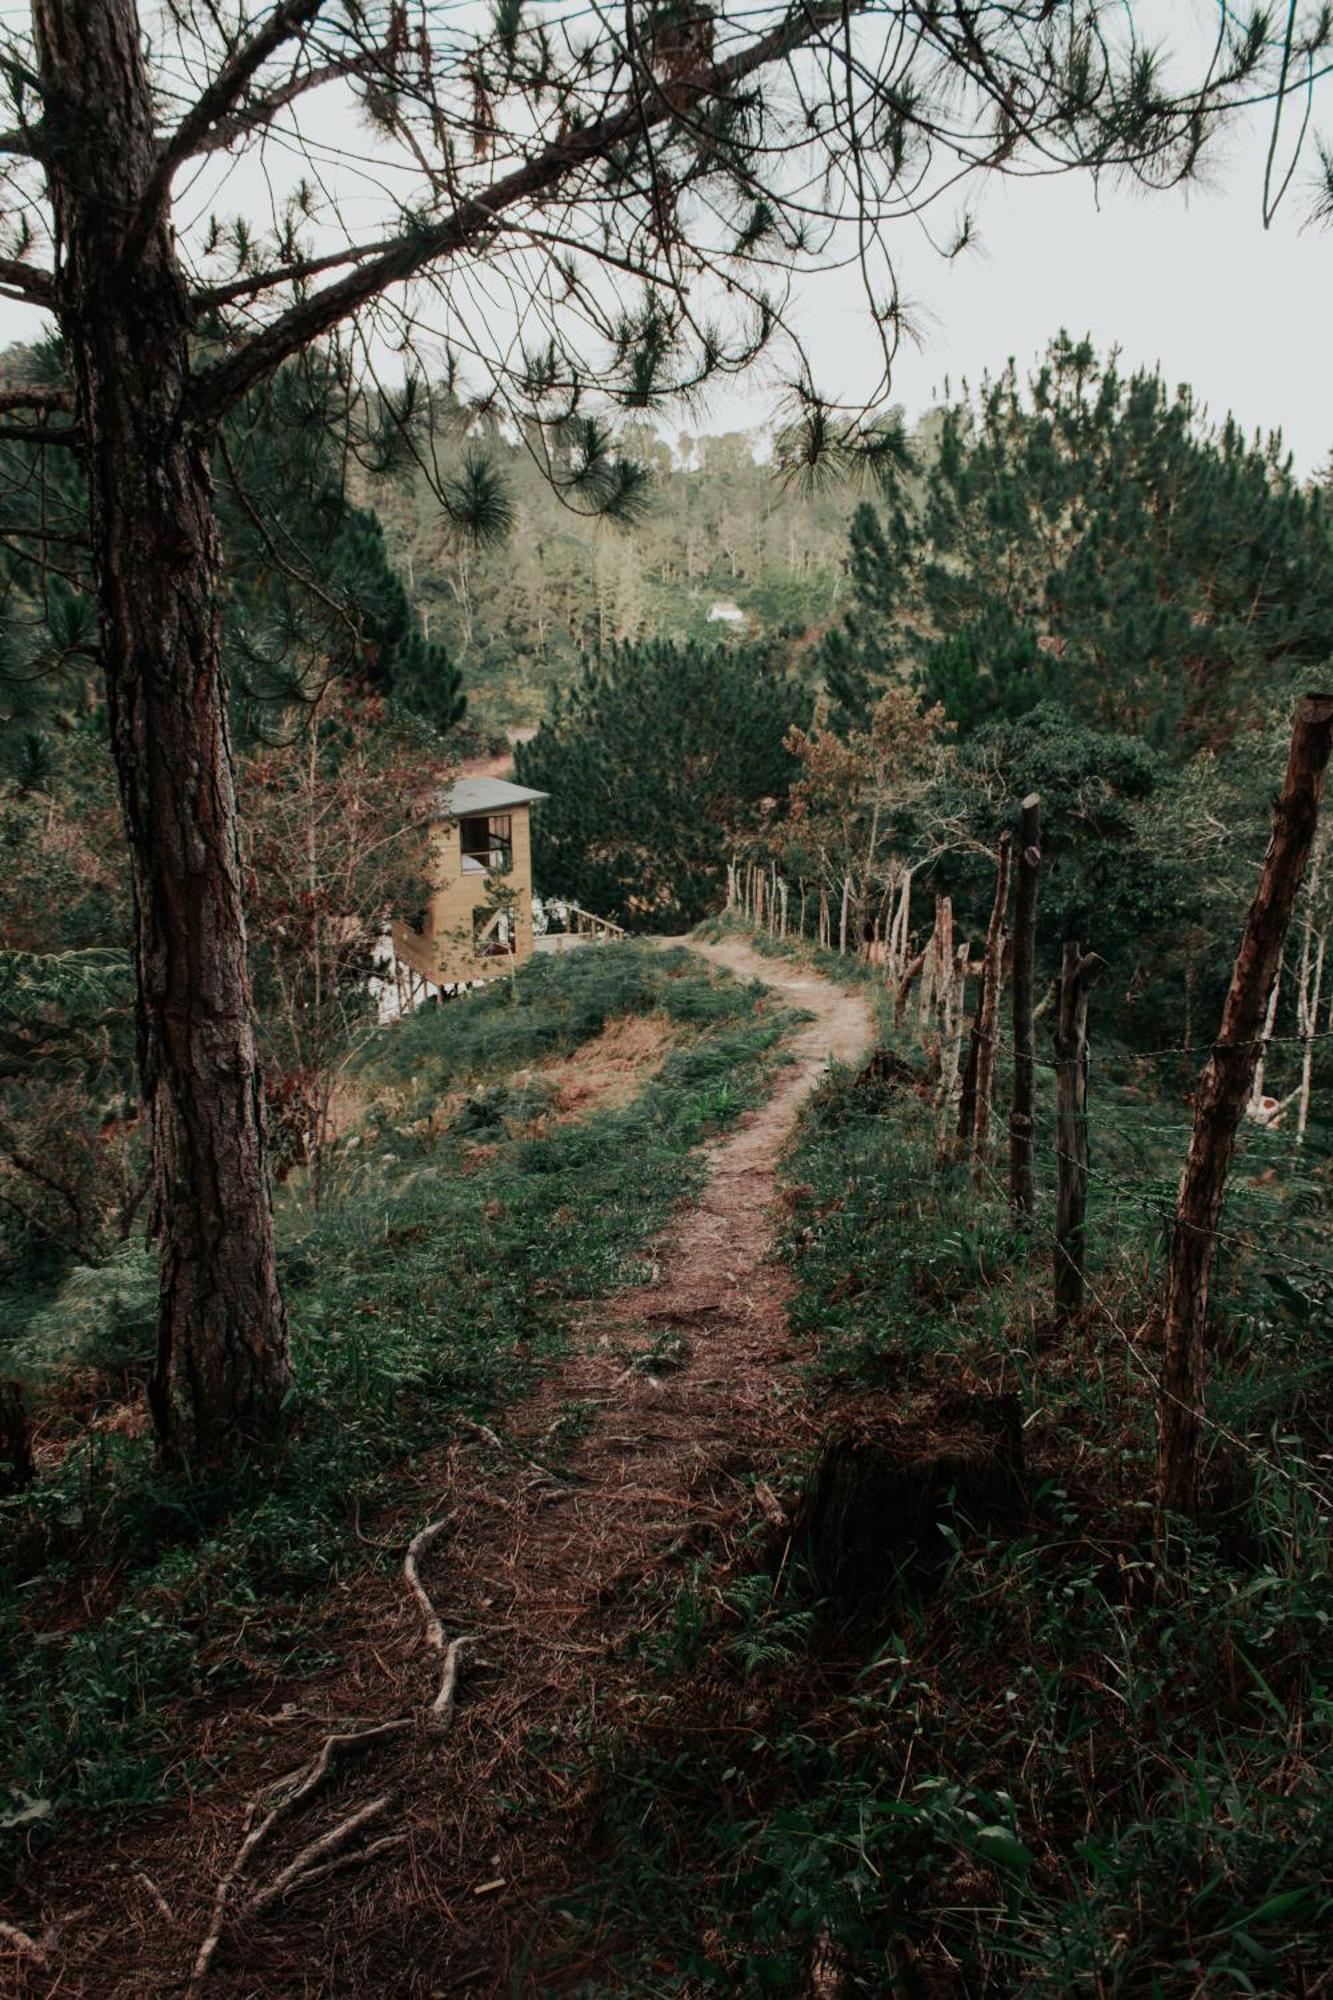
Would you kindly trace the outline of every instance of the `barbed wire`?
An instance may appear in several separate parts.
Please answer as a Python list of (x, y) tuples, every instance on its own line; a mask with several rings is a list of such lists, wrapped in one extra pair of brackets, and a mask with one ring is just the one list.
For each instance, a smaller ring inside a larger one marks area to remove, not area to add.
[[(1264, 1049), (1286, 1045), (1301, 1046), (1333, 1040), (1333, 1028), (1303, 1034), (1262, 1034), (1238, 1040), (1223, 1040), (1220, 1036), (1210, 1041), (1163, 1045), (1145, 1050), (1127, 1047), (1115, 1053), (1126, 1062), (1159, 1060), (1168, 1056), (1183, 1055), (1202, 1060), (1211, 1054), (1244, 1049)], [(809, 945), (843, 961), (863, 965), (867, 963), (859, 953), (841, 953), (799, 933), (788, 931), (785, 939), (780, 939), (763, 924), (756, 924), (742, 912), (734, 910), (726, 913), (756, 935), (770, 938), (775, 943), (786, 942)], [(1041, 1068), (1059, 1069), (1067, 1061), (1034, 1051), (1030, 1060)], [(1002, 1037), (983, 1037), (1001, 1046)], [(888, 979), (883, 982), (886, 992), (894, 989)]]
[[(1270, 1455), (1255, 1448), (1251, 1442), (1209, 1414), (1205, 1408), (1196, 1409), (1168, 1388), (1164, 1380), (1148, 1362), (1140, 1350), (1137, 1338), (1124, 1327), (1108, 1301), (1084, 1270), (1079, 1270), (1082, 1283), (1103, 1318), (1120, 1339), (1133, 1366), (1152, 1388), (1160, 1403), (1169, 1402), (1199, 1422), (1200, 1427), (1223, 1439), (1253, 1463), (1262, 1467), (1313, 1498), (1323, 1511), (1333, 1514), (1333, 1493), (1291, 1472)], [(982, 1174), (996, 1192), (1007, 1197), (1008, 1191), (985, 1160), (977, 1163)], [(1075, 1268), (1074, 1259), (1057, 1239), (1052, 1239), (1052, 1248), (1057, 1256), (1063, 1256), (1071, 1268)]]
[[(1128, 1331), (1097, 1284), (1081, 1269), (1082, 1284), (1104, 1320), (1121, 1341), (1132, 1366), (1151, 1387), (1160, 1404), (1168, 1401), (1198, 1421), (1202, 1429), (1225, 1441), (1246, 1459), (1310, 1498), (1326, 1516), (1333, 1512), (1333, 1494), (1313, 1481), (1296, 1474), (1202, 1408), (1197, 1410), (1173, 1392), (1141, 1352), (1135, 1336)], [(1117, 1195), (1165, 1224), (1209, 1236), (1216, 1242), (1234, 1244), (1254, 1257), (1257, 1246), (1238, 1232), (1191, 1222), (1179, 1216), (1169, 1198), (1144, 1194), (1140, 1189), (1084, 1161), (1076, 1162), (1090, 1180), (1111, 1188)], [(1218, 1039), (1210, 1044), (1168, 1045), (1150, 1051), (1126, 1050), (1120, 1058), (1127, 1062), (1158, 1059), (1170, 1055), (1201, 1055), (1239, 1048), (1262, 1048), (1291, 1043), (1306, 1046), (1311, 1042), (1333, 1040), (1332, 1030), (1292, 1036), (1264, 1035), (1236, 1043)], [(1270, 1253), (1262, 1253), (1265, 1264), (1313, 1275), (1326, 1283), (1333, 1279), (1333, 1265), (1324, 1266), (1309, 1260)], [(974, 1158), (974, 1164), (997, 1195), (1008, 1201), (1010, 1192), (984, 1158)], [(1052, 1070), (1065, 1067), (1071, 1059), (1042, 1058), (1033, 1052), (1033, 1062)], [(1184, 1142), (1187, 1137), (1187, 1127), (1157, 1126), (1155, 1130)], [(1065, 1246), (1052, 1236), (1051, 1249), (1073, 1266), (1074, 1260)], [(1053, 1154), (1057, 1162), (1071, 1162), (1073, 1157), (1057, 1146)], [(1075, 1114), (1086, 1123), (1092, 1121), (1092, 1111)], [(1115, 1128), (1121, 1138), (1130, 1136), (1122, 1126)], [(999, 1046), (1000, 1036), (985, 1037)]]

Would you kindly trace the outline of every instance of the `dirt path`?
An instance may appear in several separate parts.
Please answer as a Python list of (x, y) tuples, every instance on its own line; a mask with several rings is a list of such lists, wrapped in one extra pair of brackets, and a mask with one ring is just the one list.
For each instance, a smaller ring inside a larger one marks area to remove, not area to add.
[[(786, 1275), (773, 1258), (777, 1163), (828, 1060), (855, 1061), (874, 1039), (870, 1006), (808, 972), (732, 942), (696, 947), (714, 963), (764, 982), (815, 1018), (795, 1034), (769, 1100), (711, 1148), (711, 1174), (700, 1198), (655, 1243), (653, 1280), (600, 1306), (571, 1357), (505, 1423), (506, 1450), (469, 1440), (421, 1468), (421, 1518), (452, 1509), (453, 1527), (432, 1549), (424, 1576), (449, 1631), (479, 1634), (452, 1730), (444, 1739), (391, 1739), (290, 1830), (289, 1854), (373, 1793), (394, 1801), (382, 1823), (407, 1837), (368, 1865), (307, 1889), (228, 1936), (209, 1973), (206, 1996), (332, 1996), (346, 2000), (573, 1992), (592, 1970), (589, 1947), (548, 1911), (549, 1898), (584, 1867), (596, 1749), (611, 1730), (634, 1729), (643, 1675), (625, 1645), (654, 1615), (643, 1585), (703, 1546), (720, 1553), (757, 1518), (753, 1481), (807, 1433), (787, 1362)], [(181, 1992), (219, 1870), (237, 1844), (243, 1794), (229, 1783), (121, 1849), (117, 1891), (69, 1941), (60, 1993), (104, 1997)], [(383, 1580), (347, 1619), (358, 1628), (336, 1672), (295, 1710), (269, 1700), (274, 1743), (267, 1771), (248, 1767), (246, 1788), (301, 1761), (328, 1729), (419, 1709), (432, 1672), (418, 1618), (395, 1578)], [(552, 1454), (551, 1430), (573, 1413), (583, 1430), (553, 1479), (532, 1462)], [(173, 1920), (168, 1925), (144, 1881), (163, 1892)]]

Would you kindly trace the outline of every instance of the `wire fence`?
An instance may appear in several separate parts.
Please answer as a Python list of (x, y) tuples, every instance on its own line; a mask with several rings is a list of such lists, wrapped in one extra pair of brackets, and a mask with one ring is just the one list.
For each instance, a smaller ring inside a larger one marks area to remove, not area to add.
[[(1275, 1215), (1273, 1205), (1248, 1228), (1183, 1213), (1181, 1194), (1191, 1119), (1117, 1119), (1103, 1097), (1085, 1101), (1088, 1090), (1114, 1090), (1148, 1066), (1171, 1062), (1198, 1066), (1229, 1056), (1264, 1057), (1272, 1052), (1299, 1049), (1306, 1073), (1298, 1137), (1304, 1134), (1313, 1050), (1333, 1040), (1333, 1027), (1320, 1029), (1302, 1000), (1302, 1030), (1294, 1034), (1265, 1031), (1244, 1039), (1222, 1037), (1125, 1048), (1095, 1059), (1081, 1028), (1076, 1046), (1009, 1054), (1061, 1083), (1055, 1133), (1033, 1131), (1047, 1163), (1043, 1183), (1056, 1183), (1057, 1220), (1052, 1242), (1056, 1318), (1062, 1315), (1061, 1259), (1075, 1274), (1078, 1299), (1084, 1293), (1122, 1337), (1159, 1397), (1185, 1407), (1144, 1360), (1118, 1320), (1103, 1287), (1089, 1276), (1082, 1250), (1090, 1219), (1103, 1235), (1122, 1218), (1149, 1220), (1160, 1233), (1163, 1263), (1182, 1235), (1228, 1251), (1261, 1281), (1287, 1279), (1314, 1313), (1333, 1301), (1333, 1260), (1289, 1247), (1289, 1233), (1301, 1218)], [(970, 1132), (957, 1112), (969, 1086), (958, 1057), (962, 1043), (988, 1046), (991, 1055), (977, 1073), (993, 1077), (1007, 1038), (994, 1023), (1003, 963), (973, 964), (969, 948), (955, 946), (951, 907), (936, 898), (933, 929), (923, 945), (911, 925), (911, 874), (904, 870), (869, 940), (850, 941), (865, 923), (852, 923), (850, 885), (838, 897), (826, 883), (814, 899), (805, 886), (795, 898), (772, 862), (743, 869), (733, 862), (728, 874), (728, 911), (774, 940), (811, 942), (881, 971), (898, 1028), (911, 1016), (935, 1062), (937, 1131), (941, 1155), (967, 1159), (975, 1183), (1020, 1208), (1015, 1175), (1007, 1185), (989, 1164), (986, 1118)], [(1089, 1158), (1093, 1134), (1130, 1158), (1136, 1181)], [(1280, 1115), (1303, 1093), (1298, 1092), (1265, 1113), (1258, 1098), (1248, 1131), (1277, 1133)], [(984, 995), (969, 1023), (964, 1005), (966, 981), (980, 973)], [(1192, 1411), (1238, 1449), (1253, 1448), (1214, 1419)], [(1325, 1490), (1297, 1479), (1325, 1510), (1330, 1504)], [(805, 919), (814, 902), (817, 937), (808, 940)], [(1049, 1013), (1059, 985), (1034, 1013)], [(1248, 1157), (1242, 1138), (1233, 1165), (1233, 1169)], [(994, 982), (988, 1011), (984, 998), (986, 980)], [(1275, 1161), (1268, 1149), (1263, 1164), (1271, 1172)], [(1088, 1217), (1090, 1194), (1099, 1213)]]

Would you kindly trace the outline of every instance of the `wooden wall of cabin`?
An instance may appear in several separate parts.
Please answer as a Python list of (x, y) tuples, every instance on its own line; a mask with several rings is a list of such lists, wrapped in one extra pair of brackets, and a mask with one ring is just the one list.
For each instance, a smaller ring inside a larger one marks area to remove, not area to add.
[[(436, 885), (420, 932), (404, 921), (395, 922), (393, 932), (396, 955), (436, 985), (493, 977), (507, 968), (504, 960), (482, 958), (473, 947), (474, 910), (488, 904), (485, 873), (463, 871), (459, 822), (442, 822), (431, 828), (431, 875)], [(511, 807), (505, 815), (511, 821), (512, 863), (507, 882), (516, 892), (512, 918), (518, 964), (532, 956), (533, 942), (530, 814), (527, 805)]]

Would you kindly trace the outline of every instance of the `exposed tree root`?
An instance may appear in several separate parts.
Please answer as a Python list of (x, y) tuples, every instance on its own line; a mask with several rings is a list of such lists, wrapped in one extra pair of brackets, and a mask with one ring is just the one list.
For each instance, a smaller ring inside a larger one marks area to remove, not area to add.
[(580, 1476), (569, 1472), (558, 1473), (502, 1438), (490, 1427), (471, 1419), (461, 1417), (456, 1420), (459, 1426), (490, 1445), (500, 1454), (514, 1457), (544, 1478), (555, 1484), (566, 1485), (577, 1483)]
[(39, 1963), (45, 1963), (48, 1955), (44, 1947), (20, 1928), (5, 1921), (0, 1921), (0, 1948), (5, 1948), (21, 1956), (30, 1958)]
[(385, 1793), (357, 1809), (300, 1850), (293, 1860), (277, 1873), (268, 1885), (252, 1894), (245, 1907), (247, 1917), (257, 1917), (297, 1886), (309, 1879), (311, 1872), (326, 1873), (327, 1867), (317, 1868), (317, 1864), (327, 1862), (362, 1828), (385, 1813), (393, 1802), (391, 1794)]
[(452, 1513), (426, 1526), (411, 1541), (404, 1562), (404, 1577), (422, 1613), (427, 1644), (434, 1650), (443, 1654), (440, 1683), (429, 1713), (428, 1726), (438, 1733), (446, 1730), (451, 1722), (455, 1703), (458, 1676), (463, 1652), (478, 1643), (477, 1635), (463, 1635), (450, 1642), (446, 1640), (445, 1629), (432, 1600), (421, 1581), (418, 1564), (420, 1558), (453, 1520)]
[[(240, 1843), (215, 1892), (209, 1928), (196, 1955), (185, 1997), (192, 2000), (200, 1993), (225, 1930), (229, 1909), (241, 1877), (256, 1853), (274, 1831), (325, 1783), (337, 1763), (353, 1750), (359, 1751), (418, 1727), (420, 1718), (402, 1715), (358, 1731), (329, 1733), (312, 1760), (268, 1784), (247, 1806)], [(355, 1809), (299, 1850), (269, 1881), (251, 1892), (241, 1909), (244, 1918), (257, 1919), (290, 1894), (346, 1867), (362, 1865), (407, 1838), (402, 1834), (388, 1834), (348, 1851), (348, 1843), (389, 1810), (394, 1796), (387, 1791)], [(404, 1557), (403, 1578), (424, 1619), (426, 1643), (442, 1657), (439, 1687), (423, 1721), (432, 1734), (446, 1731), (452, 1721), (463, 1652), (480, 1642), (476, 1634), (447, 1639), (444, 1624), (420, 1576), (419, 1561), (454, 1519), (450, 1513), (426, 1525), (411, 1539)], [(40, 1958), (46, 1955), (24, 1934), (0, 1924), (0, 1941), (11, 1936)]]

